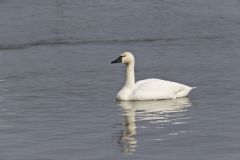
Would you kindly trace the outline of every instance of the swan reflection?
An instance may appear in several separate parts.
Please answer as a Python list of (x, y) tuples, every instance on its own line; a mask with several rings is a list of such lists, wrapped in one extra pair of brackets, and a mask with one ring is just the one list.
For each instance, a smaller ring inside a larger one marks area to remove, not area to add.
[[(191, 101), (187, 98), (179, 98), (181, 99), (172, 100), (150, 101), (117, 101), (118, 105), (122, 108), (123, 112), (123, 122), (124, 130), (120, 132), (119, 139), (119, 143), (124, 153), (130, 154), (136, 150), (137, 144), (137, 137), (136, 139), (137, 132), (136, 128), (147, 128), (151, 124), (155, 124), (155, 128), (164, 128), (165, 125), (172, 124), (179, 124), (186, 123), (186, 121), (189, 117), (186, 116), (185, 113), (187, 110), (187, 108), (191, 106)], [(145, 122), (145, 126), (137, 126), (137, 122)]]

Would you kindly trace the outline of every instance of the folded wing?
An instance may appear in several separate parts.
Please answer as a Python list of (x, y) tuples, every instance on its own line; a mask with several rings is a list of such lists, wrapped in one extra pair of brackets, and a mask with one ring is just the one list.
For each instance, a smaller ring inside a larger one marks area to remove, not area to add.
[(188, 86), (178, 83), (164, 80), (158, 79), (145, 79), (147, 80), (142, 80), (137, 82), (135, 87), (131, 95), (130, 96), (132, 100), (139, 100), (143, 99), (147, 100), (160, 99), (169, 99), (173, 98), (174, 99), (178, 97), (183, 97), (188, 95), (192, 88)]

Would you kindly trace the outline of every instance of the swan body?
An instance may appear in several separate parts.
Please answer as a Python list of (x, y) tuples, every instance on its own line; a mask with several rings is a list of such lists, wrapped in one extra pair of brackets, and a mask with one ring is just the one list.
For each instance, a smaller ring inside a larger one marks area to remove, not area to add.
[(134, 72), (135, 60), (134, 56), (129, 52), (125, 52), (120, 55), (120, 57), (110, 63), (121, 63), (126, 64), (126, 80), (124, 85), (118, 93), (117, 96), (117, 100), (147, 100), (174, 99), (182, 97), (186, 97), (194, 87), (190, 87), (186, 85), (175, 82), (168, 81), (160, 79), (156, 79), (152, 78), (151, 79), (141, 80), (135, 83), (135, 76)]

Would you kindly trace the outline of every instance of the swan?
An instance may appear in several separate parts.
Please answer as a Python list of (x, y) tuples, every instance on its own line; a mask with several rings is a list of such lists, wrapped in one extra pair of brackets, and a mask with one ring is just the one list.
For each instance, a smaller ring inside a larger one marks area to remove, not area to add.
[(117, 96), (117, 100), (153, 100), (170, 99), (174, 99), (182, 97), (186, 97), (194, 87), (192, 87), (182, 84), (175, 82), (167, 81), (165, 80), (152, 78), (150, 79), (141, 80), (135, 83), (135, 75), (134, 71), (135, 63), (135, 59), (132, 53), (128, 52), (123, 52), (117, 59), (111, 62), (112, 64), (115, 63), (122, 63), (126, 65), (126, 70), (125, 83), (118, 93)]

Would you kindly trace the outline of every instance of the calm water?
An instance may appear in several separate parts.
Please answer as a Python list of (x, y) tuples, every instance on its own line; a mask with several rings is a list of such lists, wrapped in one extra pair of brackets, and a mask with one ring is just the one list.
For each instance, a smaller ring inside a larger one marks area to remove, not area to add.
[[(0, 40), (1, 45), (0, 58), (0, 159), (7, 160), (96, 160), (103, 159), (160, 160), (199, 160), (204, 159), (235, 160), (240, 158), (240, 103), (239, 99), (240, 81), (240, 19), (240, 11), (236, 9), (237, 1), (221, 2), (216, 5), (216, 1), (189, 2), (185, 0), (169, 3), (162, 1), (139, 2), (129, 1), (125, 4), (102, 1), (98, 3), (82, 2), (84, 6), (73, 0), (68, 2), (58, 1), (24, 3), (1, 1), (2, 5), (0, 12), (11, 13), (7, 9), (17, 10), (18, 14), (10, 14), (7, 21), (1, 21)], [(132, 51), (136, 57), (136, 80), (154, 77), (180, 82), (197, 87), (188, 98), (173, 100), (132, 102), (115, 102), (115, 95), (123, 83), (124, 77), (124, 66), (120, 64), (113, 65), (109, 62), (116, 58), (124, 50)], [(31, 19), (34, 14), (26, 14), (27, 18), (20, 22), (19, 17), (24, 17), (26, 7), (30, 13), (39, 12), (35, 19)], [(87, 7), (92, 11), (104, 10), (99, 15), (88, 11)], [(86, 13), (85, 17), (76, 13)], [(141, 26), (143, 19), (147, 23)], [(122, 18), (115, 20), (121, 14)], [(46, 25), (37, 28), (39, 24)], [(80, 5), (82, 10), (77, 10)], [(63, 26), (57, 25), (64, 22)], [(198, 11), (201, 7), (204, 11)], [(130, 16), (125, 17), (123, 13)], [(126, 24), (130, 25), (129, 29)]]

